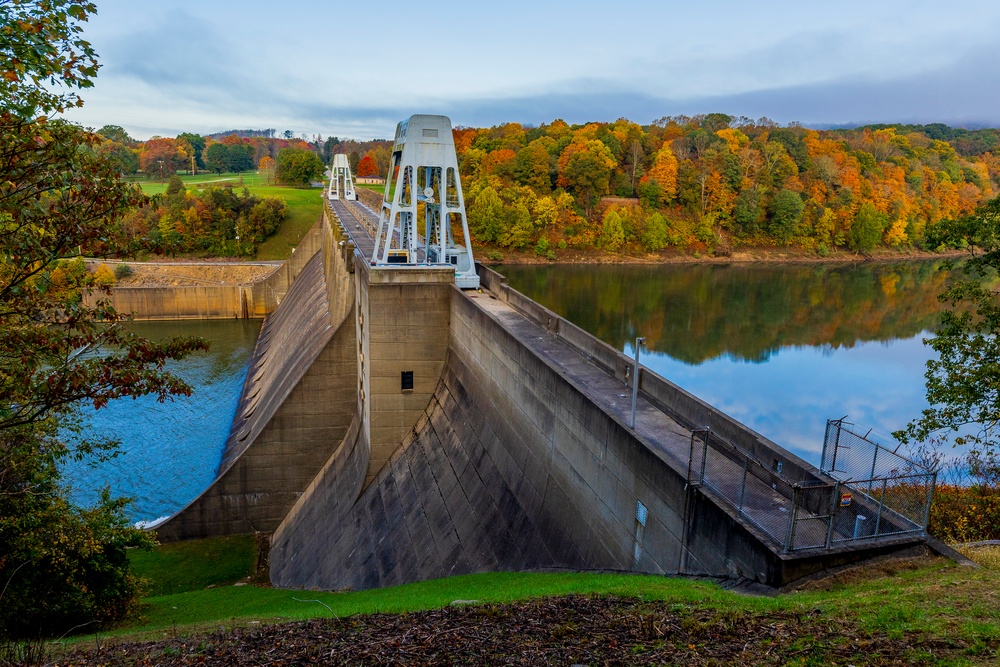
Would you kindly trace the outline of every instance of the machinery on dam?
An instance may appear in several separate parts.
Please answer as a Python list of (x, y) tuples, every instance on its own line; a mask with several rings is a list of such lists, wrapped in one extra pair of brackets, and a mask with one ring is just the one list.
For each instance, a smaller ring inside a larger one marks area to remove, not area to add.
[[(391, 176), (379, 217), (361, 203), (327, 198), (323, 222), (300, 247), (320, 245), (261, 329), (216, 481), (197, 499), (157, 528), (161, 540), (256, 532), (271, 534), (270, 569), (273, 585), (292, 588), (367, 589), (471, 572), (536, 569), (592, 569), (741, 578), (776, 587), (820, 570), (923, 544), (933, 477), (839, 421), (828, 428), (823, 470), (815, 467), (516, 291), (495, 271), (473, 264), (450, 128), (445, 117), (413, 116), (398, 127)], [(472, 273), (462, 267), (460, 251), (465, 250)]]
[(461, 184), (450, 120), (443, 116), (415, 115), (397, 125), (390, 163), (389, 174), (379, 218), (371, 261), (377, 264), (404, 264), (454, 267), (456, 285), (464, 289), (479, 288), (479, 278), (475, 269)]
[(353, 181), (348, 155), (342, 154), (334, 154), (330, 170), (330, 179), (327, 191), (327, 196), (329, 200), (336, 200), (343, 199), (352, 201), (358, 199), (354, 187)]

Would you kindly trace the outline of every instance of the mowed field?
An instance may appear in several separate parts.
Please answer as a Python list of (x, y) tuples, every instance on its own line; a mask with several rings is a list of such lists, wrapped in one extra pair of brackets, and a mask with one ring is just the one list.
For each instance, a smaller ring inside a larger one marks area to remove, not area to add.
[[(201, 189), (213, 186), (219, 187), (230, 185), (235, 188), (246, 188), (254, 195), (264, 197), (281, 197), (286, 203), (289, 210), (289, 216), (274, 235), (258, 247), (256, 260), (282, 260), (287, 259), (306, 233), (322, 215), (322, 188), (298, 188), (276, 185), (268, 185), (265, 179), (253, 173), (246, 173), (241, 175), (229, 174), (217, 175), (213, 174), (181, 175), (181, 179), (189, 190)], [(150, 195), (166, 192), (166, 182), (137, 180), (144, 192)]]

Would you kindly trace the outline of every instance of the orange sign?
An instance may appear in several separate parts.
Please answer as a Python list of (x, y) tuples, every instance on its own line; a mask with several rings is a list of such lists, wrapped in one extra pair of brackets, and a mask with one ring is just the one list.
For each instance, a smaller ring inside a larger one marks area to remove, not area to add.
[(842, 493), (840, 505), (843, 507), (850, 506), (852, 499), (852, 493)]

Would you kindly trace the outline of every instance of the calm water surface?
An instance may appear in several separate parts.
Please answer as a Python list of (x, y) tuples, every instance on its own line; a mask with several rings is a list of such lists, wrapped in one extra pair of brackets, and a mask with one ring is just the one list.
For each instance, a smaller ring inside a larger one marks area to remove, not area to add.
[(846, 265), (616, 266), (509, 266), (500, 268), (510, 285), (632, 357), (635, 336), (646, 337), (641, 363), (811, 462), (819, 464), (826, 420), (845, 416), (884, 435), (903, 426), (927, 406), (924, 393), (924, 364), (933, 352), (921, 342), (937, 325), (940, 305), (936, 297), (950, 277), (934, 262)]
[(211, 342), (210, 350), (174, 363), (171, 369), (195, 388), (192, 396), (179, 398), (160, 404), (154, 398), (118, 399), (99, 411), (85, 410), (84, 417), (89, 430), (97, 436), (116, 438), (121, 441), (121, 454), (112, 460), (98, 464), (70, 463), (64, 469), (64, 480), (71, 484), (73, 497), (82, 504), (92, 504), (103, 486), (109, 485), (115, 495), (131, 496), (134, 500), (130, 513), (135, 520), (152, 520), (174, 513), (200, 494), (214, 479), (260, 326), (261, 320), (138, 322), (132, 325), (139, 334), (153, 340), (174, 336), (202, 336)]
[[(936, 297), (949, 277), (934, 262), (845, 266), (501, 266), (511, 285), (631, 356), (635, 336), (647, 337), (642, 363), (813, 463), (819, 462), (826, 419), (845, 416), (885, 434), (903, 426), (924, 408), (923, 365), (932, 352), (921, 342), (936, 325), (940, 306)], [(176, 369), (196, 390), (193, 396), (162, 404), (150, 399), (125, 399), (89, 416), (93, 432), (121, 439), (122, 455), (96, 467), (74, 463), (65, 472), (78, 500), (90, 502), (105, 484), (117, 494), (133, 496), (133, 518), (149, 520), (174, 513), (196, 497), (214, 478), (259, 327), (260, 321), (136, 323), (141, 334), (154, 339), (172, 335), (200, 335), (212, 341), (211, 352), (179, 362)]]

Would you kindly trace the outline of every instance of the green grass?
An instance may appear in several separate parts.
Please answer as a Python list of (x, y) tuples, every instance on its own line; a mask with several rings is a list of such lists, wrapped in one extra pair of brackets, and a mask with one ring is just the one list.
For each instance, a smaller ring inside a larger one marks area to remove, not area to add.
[(938, 637), (964, 640), (972, 647), (988, 647), (1000, 641), (1000, 571), (989, 566), (977, 570), (958, 566), (943, 560), (889, 562), (850, 572), (823, 589), (791, 593), (772, 598), (742, 596), (723, 590), (712, 582), (643, 575), (580, 573), (492, 573), (460, 576), (371, 591), (333, 592), (280, 590), (247, 585), (224, 585), (250, 577), (255, 553), (253, 539), (244, 537), (207, 540), (160, 546), (152, 554), (134, 553), (133, 561), (139, 574), (152, 580), (154, 595), (146, 599), (141, 618), (113, 634), (150, 638), (161, 637), (165, 631), (187, 633), (224, 625), (386, 612), (408, 612), (442, 607), (456, 600), (475, 600), (485, 603), (504, 603), (536, 597), (577, 593), (610, 594), (665, 601), (679, 606), (749, 613), (776, 612), (818, 614), (832, 621), (846, 619), (862, 630), (895, 636), (920, 631)]
[[(253, 194), (258, 196), (279, 197), (285, 200), (289, 210), (289, 215), (277, 232), (258, 247), (256, 260), (284, 260), (290, 256), (293, 248), (297, 246), (308, 231), (322, 215), (322, 188), (295, 188), (284, 186), (266, 184), (265, 179), (253, 173), (247, 173), (242, 175), (224, 174), (220, 176), (214, 174), (180, 175), (188, 190), (230, 184), (234, 187), (245, 187)], [(151, 195), (165, 192), (167, 184), (156, 181), (137, 180), (145, 193)], [(243, 185), (239, 186), (241, 175)]]
[(233, 536), (164, 544), (149, 552), (136, 550), (130, 553), (130, 560), (137, 574), (150, 582), (149, 595), (155, 597), (202, 590), (212, 586), (232, 584), (251, 575), (256, 561), (256, 546), (253, 536)]

